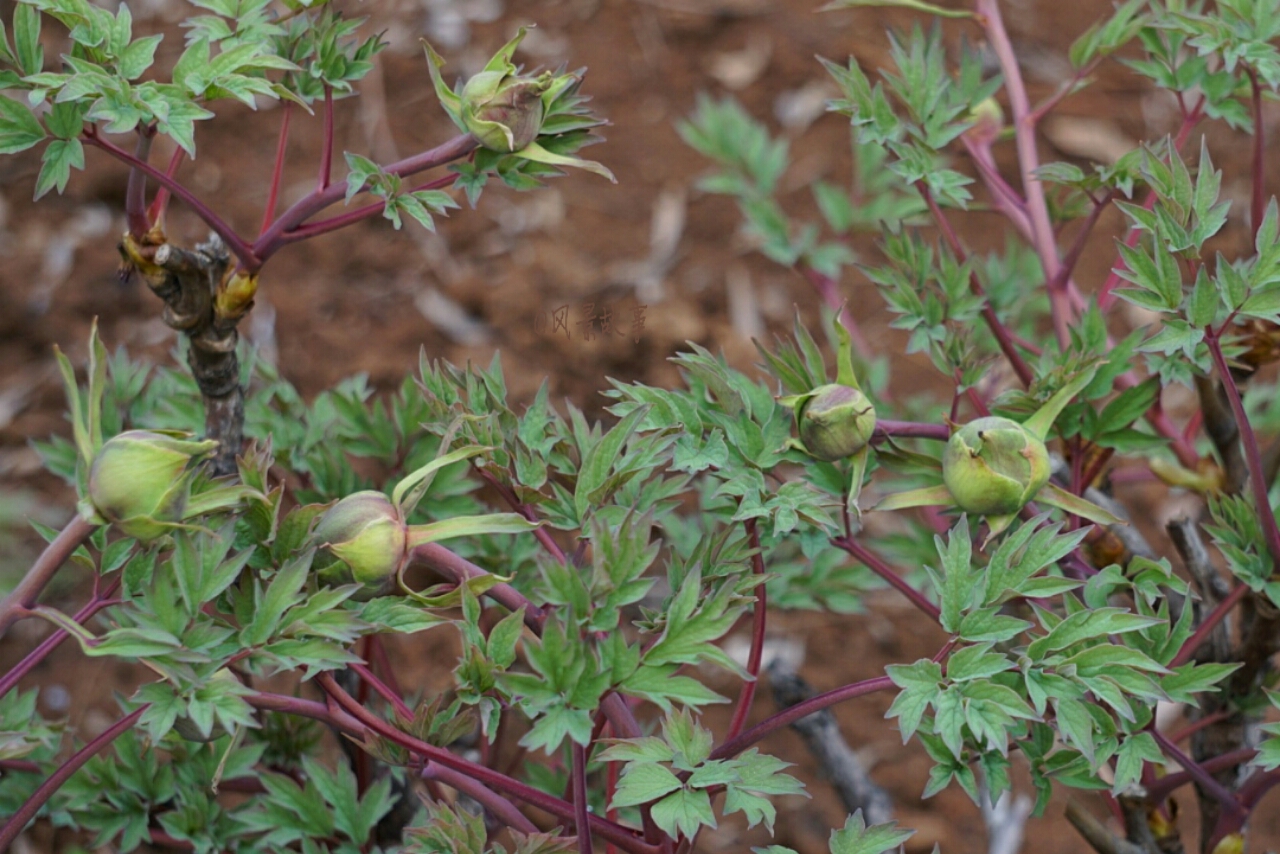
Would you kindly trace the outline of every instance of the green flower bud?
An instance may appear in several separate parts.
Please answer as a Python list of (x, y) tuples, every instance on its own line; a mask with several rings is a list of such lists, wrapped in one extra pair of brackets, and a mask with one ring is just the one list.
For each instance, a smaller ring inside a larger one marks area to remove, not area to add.
[(870, 401), (861, 391), (850, 386), (832, 383), (818, 387), (808, 394), (800, 396), (795, 403), (795, 413), (801, 441), (806, 451), (816, 459), (831, 462), (849, 457), (866, 446), (870, 440), (876, 424), (876, 413)]
[(942, 458), (943, 479), (957, 506), (966, 512), (988, 516), (1002, 516), (1016, 513), (1044, 487), (1050, 476), (1049, 456), (1045, 444), (1021, 424), (1003, 417), (984, 417), (970, 422), (951, 436)]
[(396, 506), (382, 493), (375, 491), (362, 491), (345, 497), (323, 514), (313, 536), (313, 541), (321, 547), (316, 564), (323, 580), (333, 583), (361, 583), (371, 591), (383, 589), (399, 570), (407, 555), (407, 529)]
[(520, 76), (502, 71), (484, 71), (471, 78), (465, 85), (461, 94), (461, 119), (466, 128), (484, 148), (505, 153), (518, 152), (536, 140), (541, 130), (544, 117), (543, 95), (554, 83), (554, 75), (547, 71), (536, 78)]
[(208, 455), (218, 445), (215, 440), (194, 441), (170, 434), (143, 430), (130, 430), (109, 439), (93, 458), (88, 479), (88, 499), (98, 513), (125, 533), (145, 542), (156, 539), (182, 520), (194, 471), (189, 464)]

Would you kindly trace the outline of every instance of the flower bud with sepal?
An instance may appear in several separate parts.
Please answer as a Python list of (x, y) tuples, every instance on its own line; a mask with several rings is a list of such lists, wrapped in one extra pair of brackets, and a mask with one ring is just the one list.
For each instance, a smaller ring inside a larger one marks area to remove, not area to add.
[(92, 510), (126, 534), (147, 543), (180, 526), (186, 511), (192, 482), (197, 472), (195, 464), (209, 456), (219, 444), (213, 440), (193, 441), (186, 434), (174, 431), (130, 430), (108, 439), (94, 456), (87, 481), (87, 498)]
[[(843, 307), (834, 320), (836, 333), (840, 343), (837, 350), (837, 378), (835, 383), (825, 383), (803, 393), (779, 398), (781, 404), (792, 407), (798, 428), (799, 440), (792, 439), (787, 444), (824, 463), (848, 459), (852, 465), (850, 486), (846, 506), (858, 513), (857, 500), (862, 486), (869, 454), (869, 444), (877, 423), (876, 411), (870, 400), (861, 389), (852, 365), (852, 339), (848, 329), (839, 321)], [(805, 331), (805, 341), (813, 343)], [(797, 336), (801, 334), (797, 317)]]
[(873, 510), (889, 510), (920, 506), (953, 505), (966, 512), (986, 517), (990, 530), (988, 540), (1004, 531), (1028, 502), (1035, 500), (1099, 524), (1111, 525), (1123, 522), (1104, 509), (1049, 482), (1050, 468), (1046, 440), (1054, 422), (1069, 402), (1091, 382), (1097, 368), (1089, 368), (1065, 385), (1024, 423), (1001, 417), (984, 417), (954, 429), (942, 458), (943, 485), (912, 490), (887, 496)]
[(313, 535), (313, 540), (320, 548), (315, 561), (322, 579), (331, 583), (357, 583), (372, 591), (380, 591), (388, 586), (407, 558), (407, 527), (398, 507), (383, 494), (375, 491), (361, 491), (343, 498), (322, 515)]
[(523, 77), (504, 71), (492, 71), (477, 74), (466, 83), (461, 94), (461, 115), (463, 124), (484, 148), (504, 153), (513, 153), (521, 150), (537, 140), (546, 110), (541, 96), (550, 89), (554, 76), (548, 71), (536, 77)]
[(942, 457), (943, 480), (956, 505), (967, 513), (989, 516), (999, 516), (1018, 512), (1049, 481), (1050, 469), (1049, 457), (1045, 443), (1019, 423), (1003, 417), (985, 417), (966, 424), (952, 435)]
[(784, 403), (793, 405), (802, 449), (811, 456), (822, 461), (832, 462), (849, 457), (866, 447), (873, 433), (876, 423), (876, 415), (873, 405), (863, 392), (854, 386), (831, 383), (819, 387), (807, 393), (781, 399)]

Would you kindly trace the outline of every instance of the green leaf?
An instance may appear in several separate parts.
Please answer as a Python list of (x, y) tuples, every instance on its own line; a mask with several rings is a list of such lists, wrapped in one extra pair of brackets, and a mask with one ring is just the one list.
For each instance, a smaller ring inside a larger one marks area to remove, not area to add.
[[(16, 100), (0, 95), (0, 154), (13, 154), (30, 148), (44, 139), (46, 134), (40, 123), (26, 106)], [(18, 9), (30, 8), (21, 4)]]
[(842, 829), (832, 833), (829, 843), (830, 854), (883, 854), (901, 845), (914, 834), (914, 830), (899, 830), (895, 821), (867, 827), (861, 808), (848, 817)]
[(692, 838), (702, 826), (716, 827), (717, 823), (711, 805), (710, 794), (704, 790), (680, 789), (654, 804), (651, 809), (651, 815), (654, 822), (672, 838), (679, 834)]
[(15, 51), (21, 71), (25, 75), (34, 75), (42, 72), (44, 59), (43, 50), (40, 44), (41, 15), (34, 5), (19, 2), (14, 11), (14, 31)]
[(650, 762), (636, 762), (627, 765), (620, 777), (616, 791), (611, 803), (613, 807), (633, 806), (653, 801), (682, 787), (682, 783), (671, 770), (662, 765)]
[(574, 491), (574, 502), (579, 518), (583, 518), (596, 492), (603, 487), (617, 462), (623, 447), (647, 415), (650, 408), (646, 405), (637, 408), (624, 417), (585, 454)]
[(64, 140), (55, 138), (46, 148), (42, 157), (42, 165), (35, 188), (35, 198), (38, 199), (56, 187), (60, 195), (65, 190), (72, 169), (83, 169), (85, 164), (83, 145), (79, 139)]

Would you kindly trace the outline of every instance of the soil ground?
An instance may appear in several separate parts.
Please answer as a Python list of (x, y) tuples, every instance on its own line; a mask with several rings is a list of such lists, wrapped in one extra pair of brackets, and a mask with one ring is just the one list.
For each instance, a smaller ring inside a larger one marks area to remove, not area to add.
[[(681, 143), (674, 125), (692, 110), (697, 93), (732, 94), (776, 129), (778, 112), (833, 95), (815, 54), (841, 61), (853, 53), (868, 69), (888, 65), (886, 27), (910, 25), (908, 15), (871, 9), (818, 13), (816, 0), (380, 0), (348, 6), (387, 32), (381, 69), (361, 86), (367, 97), (339, 104), (337, 146), (388, 161), (445, 140), (454, 131), (432, 95), (418, 39), (427, 34), (450, 60), (452, 74), (470, 73), (523, 23), (537, 23), (519, 57), (528, 64), (588, 66), (585, 90), (611, 122), (606, 143), (587, 152), (617, 173), (618, 185), (579, 171), (534, 194), (487, 190), (477, 212), (457, 212), (433, 235), (376, 221), (282, 252), (266, 270), (259, 303), (244, 330), (307, 396), (359, 371), (387, 390), (416, 367), (419, 350), (460, 363), (502, 352), (514, 400), (528, 400), (546, 376), (552, 392), (599, 416), (608, 376), (663, 386), (678, 379), (667, 359), (689, 340), (719, 351), (744, 370), (755, 361), (750, 336), (786, 329), (794, 304), (813, 319), (819, 299), (801, 278), (762, 259), (737, 234), (739, 218), (729, 202), (690, 189), (709, 164)], [(65, 488), (41, 475), (27, 439), (67, 430), (50, 347), (56, 343), (81, 362), (90, 320), (98, 316), (107, 345), (164, 360), (175, 342), (151, 293), (117, 280), (115, 244), (122, 229), (123, 168), (90, 150), (87, 173), (75, 175), (66, 194), (31, 204), (38, 155), (0, 159), (0, 512), (58, 522), (71, 502)], [(901, 823), (919, 829), (908, 850), (986, 851), (981, 814), (959, 790), (920, 800), (930, 761), (916, 745), (905, 747), (883, 716), (891, 696), (876, 695), (836, 709), (845, 735), (874, 764), (873, 777), (892, 794)], [(877, 596), (864, 617), (777, 615), (770, 631), (804, 643), (803, 674), (820, 690), (880, 674), (884, 665), (932, 655), (944, 639), (892, 596)], [(244, 233), (257, 226), (265, 197), (279, 114), (232, 107), (198, 137), (199, 155), (183, 175)], [(1050, 158), (1096, 156), (1174, 131), (1175, 114), (1128, 70), (1111, 63), (1091, 89), (1065, 103), (1044, 147)], [(1060, 79), (1070, 41), (1111, 6), (1103, 0), (1018, 0), (1005, 4), (1008, 23), (1025, 64), (1033, 100), (1047, 96)], [(113, 690), (129, 691), (142, 677), (130, 667), (87, 662), (67, 646), (32, 681), (56, 689), (43, 711), (56, 714), (71, 691), (71, 724), (90, 734), (111, 719)], [(816, 110), (788, 130), (795, 164), (785, 180), (785, 203), (804, 212), (813, 180), (849, 181), (847, 122)], [(763, 746), (798, 765), (815, 797), (780, 803), (778, 843), (817, 854), (844, 814), (797, 737), (785, 732)], [(851, 270), (841, 283), (872, 346), (884, 353), (903, 349), (871, 284)], [(1044, 818), (1029, 821), (1025, 849), (1047, 854), (1088, 850), (1062, 817), (1066, 797), (1057, 795)], [(284, 203), (306, 192), (314, 180), (319, 120), (302, 119), (291, 139)], [(1095, 289), (1109, 269), (1120, 218), (1107, 213), (1078, 271), (1082, 288)], [(172, 60), (185, 3), (145, 0), (133, 11), (137, 27), (165, 28), (160, 61)], [(1214, 130), (1215, 160), (1228, 166), (1227, 194), (1248, 194), (1231, 165), (1247, 161), (1247, 141)], [(926, 361), (913, 356), (894, 363), (895, 384), (918, 389), (941, 385)], [(1273, 793), (1258, 812), (1254, 851), (1280, 838), (1280, 795)], [(979, 249), (1004, 243), (991, 215), (976, 214), (961, 221), (964, 238)], [(589, 306), (611, 310), (616, 335), (584, 340), (581, 325)], [(25, 625), (0, 644), (0, 666), (14, 661), (44, 630)], [(177, 205), (169, 218), (172, 238), (189, 243), (204, 238), (200, 222)], [(745, 850), (735, 823), (704, 837), (703, 850)], [(20, 537), (5, 540), (7, 571), (20, 567), (33, 545)], [(419, 662), (453, 654), (445, 640), (403, 658)], [(1239, 217), (1233, 218), (1223, 249), (1248, 243)], [(549, 317), (569, 307), (569, 334), (553, 331)], [(68, 840), (41, 835), (31, 850), (59, 850)], [(1106, 815), (1101, 798), (1076, 794), (1097, 816)], [(757, 719), (773, 709), (767, 689), (757, 698)], [(440, 679), (421, 665), (400, 679)], [(1183, 820), (1194, 825), (1195, 807), (1184, 797)]]

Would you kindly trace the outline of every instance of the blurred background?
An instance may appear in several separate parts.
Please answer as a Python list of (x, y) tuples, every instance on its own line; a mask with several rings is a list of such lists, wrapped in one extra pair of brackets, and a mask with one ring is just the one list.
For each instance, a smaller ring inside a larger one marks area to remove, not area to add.
[[(448, 61), (446, 80), (474, 73), (521, 25), (536, 24), (515, 57), (526, 66), (588, 68), (583, 91), (607, 120), (606, 142), (583, 153), (613, 169), (618, 185), (578, 170), (531, 194), (490, 186), (474, 211), (456, 211), (431, 234), (410, 223), (399, 233), (381, 218), (282, 251), (266, 268), (256, 306), (240, 331), (307, 396), (360, 371), (380, 390), (392, 390), (417, 367), (418, 355), (484, 363), (501, 350), (513, 401), (529, 401), (545, 376), (552, 394), (601, 417), (608, 377), (665, 386), (679, 380), (667, 358), (693, 340), (748, 371), (757, 358), (750, 340), (788, 329), (795, 308), (816, 323), (820, 299), (803, 277), (763, 259), (743, 235), (733, 202), (693, 188), (711, 164), (680, 141), (675, 125), (692, 111), (698, 93), (733, 97), (790, 144), (792, 161), (779, 193), (785, 207), (799, 216), (814, 213), (809, 187), (817, 179), (848, 185), (852, 173), (847, 119), (823, 111), (837, 90), (814, 56), (842, 63), (854, 55), (868, 72), (888, 64), (887, 27), (909, 27), (917, 18), (896, 10), (863, 9), (822, 12), (813, 0), (345, 0), (339, 5), (390, 43), (356, 98), (338, 102), (336, 147), (387, 162), (442, 142), (456, 133), (431, 90), (420, 40), (426, 37)], [(115, 246), (123, 230), (124, 168), (94, 149), (64, 194), (31, 203), (40, 151), (0, 159), (0, 521), (0, 570), (14, 578), (39, 547), (21, 519), (62, 524), (74, 503), (66, 486), (44, 474), (27, 440), (69, 431), (52, 353), (54, 343), (82, 364), (90, 321), (97, 316), (106, 346), (167, 363), (176, 338), (159, 318), (160, 303), (139, 281), (119, 282)], [(893, 595), (875, 594), (865, 615), (779, 614), (769, 625), (818, 691), (880, 674), (884, 665), (930, 655), (942, 641), (939, 632)], [(959, 790), (920, 800), (931, 763), (918, 746), (905, 747), (883, 715), (892, 697), (879, 694), (835, 709), (843, 733), (891, 796), (898, 821), (919, 830), (908, 851), (987, 852), (983, 815)], [(1177, 129), (1176, 107), (1118, 62), (1108, 62), (1087, 91), (1067, 100), (1043, 127), (1044, 160), (1107, 161)], [(257, 111), (222, 104), (219, 119), (197, 129), (198, 158), (183, 167), (182, 178), (243, 233), (254, 232), (261, 219), (275, 149), (279, 106), (271, 102)], [(1071, 74), (1066, 49), (1094, 19), (1111, 11), (1106, 0), (1012, 0), (1003, 7), (1035, 101)], [(144, 676), (127, 666), (89, 664), (68, 644), (36, 676), (44, 715), (64, 714), (85, 738), (114, 719), (113, 691), (129, 692)], [(798, 737), (783, 732), (763, 747), (798, 765), (814, 799), (779, 802), (778, 843), (817, 853), (845, 814)], [(1224, 196), (1237, 200), (1221, 249), (1247, 245), (1247, 139), (1206, 125), (1217, 165), (1225, 167)], [(838, 282), (874, 351), (900, 354), (904, 343), (871, 285), (854, 267)], [(320, 119), (295, 113), (281, 209), (312, 188), (318, 159)], [(180, 0), (135, 0), (135, 33), (165, 32), (156, 63), (169, 66), (183, 45), (178, 23), (192, 8)], [(1045, 818), (1030, 820), (1026, 846), (1046, 853), (1087, 850), (1061, 815), (1066, 797), (1057, 795)], [(1111, 265), (1121, 217), (1106, 213), (1076, 274), (1083, 291), (1098, 287)], [(438, 636), (408, 657), (402, 681), (448, 679), (453, 640)], [(922, 356), (897, 356), (892, 365), (892, 385), (912, 392), (950, 388)], [(981, 212), (957, 218), (964, 239), (977, 250), (1003, 246), (1003, 220)], [(0, 665), (8, 665), (47, 632), (28, 620), (0, 643)], [(189, 245), (206, 237), (202, 224), (176, 201), (167, 222), (172, 240)], [(1255, 846), (1280, 838), (1280, 794), (1259, 809)], [(744, 850), (735, 822), (702, 839), (701, 851)], [(980, 39), (978, 30), (953, 21), (945, 32), (949, 44)], [(1011, 144), (999, 149), (1006, 178), (1016, 182)], [(1105, 815), (1101, 798), (1074, 793), (1095, 815)], [(765, 690), (756, 698), (756, 719), (775, 708)], [(853, 246), (863, 259), (876, 257), (873, 238)], [(46, 53), (57, 54), (56, 32), (46, 27)], [(167, 162), (168, 143), (158, 142), (152, 162)], [(65, 836), (30, 843), (58, 850)], [(0, 14), (11, 20), (12, 0), (0, 0)]]

